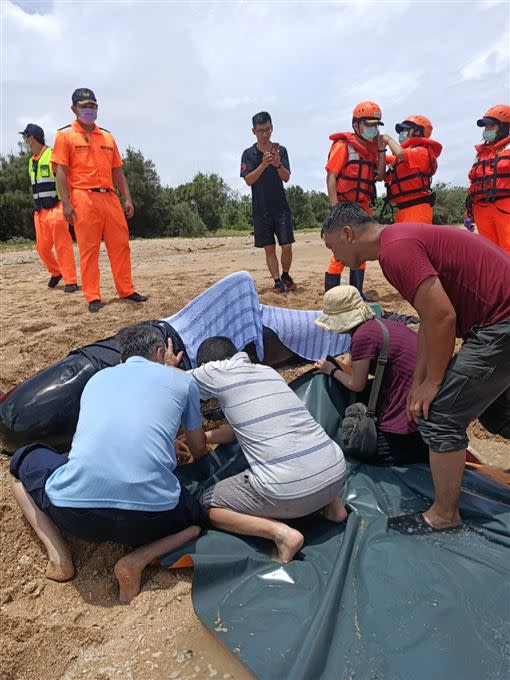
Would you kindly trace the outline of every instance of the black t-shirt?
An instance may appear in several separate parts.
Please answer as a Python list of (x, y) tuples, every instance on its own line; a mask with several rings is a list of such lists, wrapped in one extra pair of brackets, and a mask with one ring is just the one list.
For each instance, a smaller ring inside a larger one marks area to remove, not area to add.
[[(255, 183), (251, 186), (252, 194), (252, 211), (254, 215), (275, 214), (289, 209), (282, 180), (279, 175), (276, 168), (270, 164)], [(240, 176), (244, 178), (258, 167), (262, 161), (263, 154), (255, 144), (243, 152), (241, 162), (241, 169)], [(283, 166), (290, 172), (290, 165), (287, 151), (285, 147), (280, 146), (280, 159)]]

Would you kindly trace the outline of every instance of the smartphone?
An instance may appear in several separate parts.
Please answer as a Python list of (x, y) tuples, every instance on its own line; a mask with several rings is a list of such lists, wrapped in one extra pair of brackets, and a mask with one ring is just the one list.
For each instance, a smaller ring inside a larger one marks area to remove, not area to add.
[(280, 144), (278, 143), (272, 143), (271, 146), (270, 152), (276, 154), (278, 154), (280, 146)]

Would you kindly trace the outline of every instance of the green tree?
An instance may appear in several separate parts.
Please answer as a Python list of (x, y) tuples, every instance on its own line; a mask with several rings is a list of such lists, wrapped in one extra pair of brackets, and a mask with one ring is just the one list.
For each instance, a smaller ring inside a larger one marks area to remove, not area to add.
[(181, 202), (173, 206), (169, 227), (167, 227), (168, 231), (168, 235), (176, 235), (190, 237), (203, 236), (207, 230), (204, 223), (196, 211), (186, 203)]
[(288, 188), (286, 192), (288, 202), (291, 212), (293, 225), (295, 229), (304, 229), (316, 226), (316, 220), (312, 211), (309, 199), (307, 193), (299, 186), (295, 185)]
[(198, 173), (191, 182), (187, 183), (176, 188), (176, 197), (178, 202), (186, 202), (191, 208), (195, 209), (208, 230), (213, 232), (218, 230), (222, 225), (222, 215), (231, 198), (232, 191), (221, 177), (214, 173), (208, 174)]
[(436, 194), (436, 200), (433, 213), (433, 222), (436, 224), (457, 224), (462, 223), (465, 211), (465, 203), (467, 192), (466, 187), (454, 186), (444, 183), (436, 183), (433, 188)]
[(329, 213), (330, 209), (329, 201), (326, 193), (318, 191), (307, 191), (310, 206), (314, 219), (317, 224), (322, 226), (324, 220)]
[(30, 154), (20, 142), (18, 146), (18, 153), (11, 153), (6, 156), (0, 156), (0, 241), (15, 237), (20, 237), (34, 239), (33, 212), (33, 201), (30, 180), (28, 174), (28, 161)]
[(130, 231), (134, 236), (149, 237), (161, 236), (165, 230), (165, 208), (163, 202), (161, 182), (153, 161), (144, 158), (143, 153), (128, 147), (124, 160), (124, 171), (129, 187), (135, 209), (135, 215), (130, 221)]

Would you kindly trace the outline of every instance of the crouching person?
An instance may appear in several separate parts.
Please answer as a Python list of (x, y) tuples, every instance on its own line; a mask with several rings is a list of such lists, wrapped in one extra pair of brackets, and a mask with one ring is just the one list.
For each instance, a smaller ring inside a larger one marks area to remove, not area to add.
[[(364, 301), (357, 289), (352, 286), (340, 286), (327, 291), (324, 297), (323, 312), (315, 321), (318, 326), (330, 332), (347, 333), (352, 336), (350, 352), (353, 372), (349, 373), (322, 358), (314, 366), (321, 372), (332, 377), (354, 392), (362, 392), (367, 385), (369, 375), (375, 375), (377, 360), (383, 348), (383, 330), (379, 324), (383, 325), (388, 333), (387, 358), (376, 406), (377, 443), (374, 455), (369, 458), (363, 457), (363, 462), (379, 465), (401, 465), (428, 461), (428, 447), (421, 438), (414, 421), (408, 419), (406, 411), (406, 400), (412, 385), (418, 350), (418, 336), (404, 324), (384, 318), (375, 321), (376, 315), (371, 306)], [(360, 457), (353, 451), (353, 457)]]
[(173, 360), (180, 361), (180, 356), (174, 357), (170, 340), (168, 346), (168, 365), (164, 365), (166, 348), (160, 331), (147, 322), (121, 329), (118, 334), (122, 364), (97, 372), (86, 385), (81, 398), (79, 419), (68, 458), (41, 444), (34, 444), (18, 450), (12, 458), (10, 470), (13, 494), (26, 518), (44, 545), (48, 555), (47, 576), (58, 581), (69, 580), (74, 574), (71, 552), (61, 532), (91, 542), (110, 541), (131, 546), (141, 546), (117, 562), (115, 572), (120, 588), (120, 601), (129, 602), (140, 592), (141, 572), (152, 560), (198, 536), (207, 519), (199, 503), (180, 484), (172, 472), (177, 467), (173, 441), (182, 422), (192, 454), (198, 456), (206, 451), (205, 434), (201, 426), (200, 401), (197, 385), (190, 376), (172, 367)]
[(245, 352), (238, 352), (230, 340), (220, 336), (203, 342), (197, 354), (198, 368), (190, 371), (198, 384), (202, 399), (216, 398), (229, 424), (206, 433), (208, 443), (217, 444), (238, 441), (250, 467), (246, 471), (217, 483), (203, 493), (200, 501), (207, 511), (210, 524), (218, 529), (238, 534), (262, 537), (274, 541), (277, 549), (276, 559), (282, 563), (290, 562), (304, 543), (303, 535), (280, 520), (303, 517), (321, 510), (327, 519), (339, 523), (346, 519), (347, 513), (339, 497), (343, 486), (346, 468), (342, 451), (313, 418), (303, 403), (273, 368), (252, 363)]

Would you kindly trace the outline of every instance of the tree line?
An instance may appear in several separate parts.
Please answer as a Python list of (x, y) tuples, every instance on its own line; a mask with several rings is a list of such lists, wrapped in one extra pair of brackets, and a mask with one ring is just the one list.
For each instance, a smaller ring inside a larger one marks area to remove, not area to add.
[[(252, 230), (250, 197), (234, 190), (216, 173), (199, 173), (189, 182), (173, 187), (163, 185), (153, 161), (145, 158), (141, 151), (128, 148), (124, 160), (124, 170), (130, 189), (135, 209), (135, 216), (129, 223), (131, 236), (145, 238), (178, 236), (193, 237), (216, 233), (220, 230), (248, 232)], [(27, 169), (30, 155), (20, 143), (18, 152), (0, 156), (0, 241), (34, 239), (31, 189)], [(304, 189), (296, 185), (290, 185), (286, 190), (288, 202), (292, 213), (294, 228), (303, 230), (320, 227), (329, 210), (328, 198), (324, 192)], [(434, 222), (440, 224), (455, 224), (463, 221), (466, 188), (437, 182), (434, 187), (437, 196), (434, 211)], [(374, 217), (385, 223), (392, 222), (392, 210), (388, 207), (382, 217), (383, 199), (378, 196), (373, 211)]]

